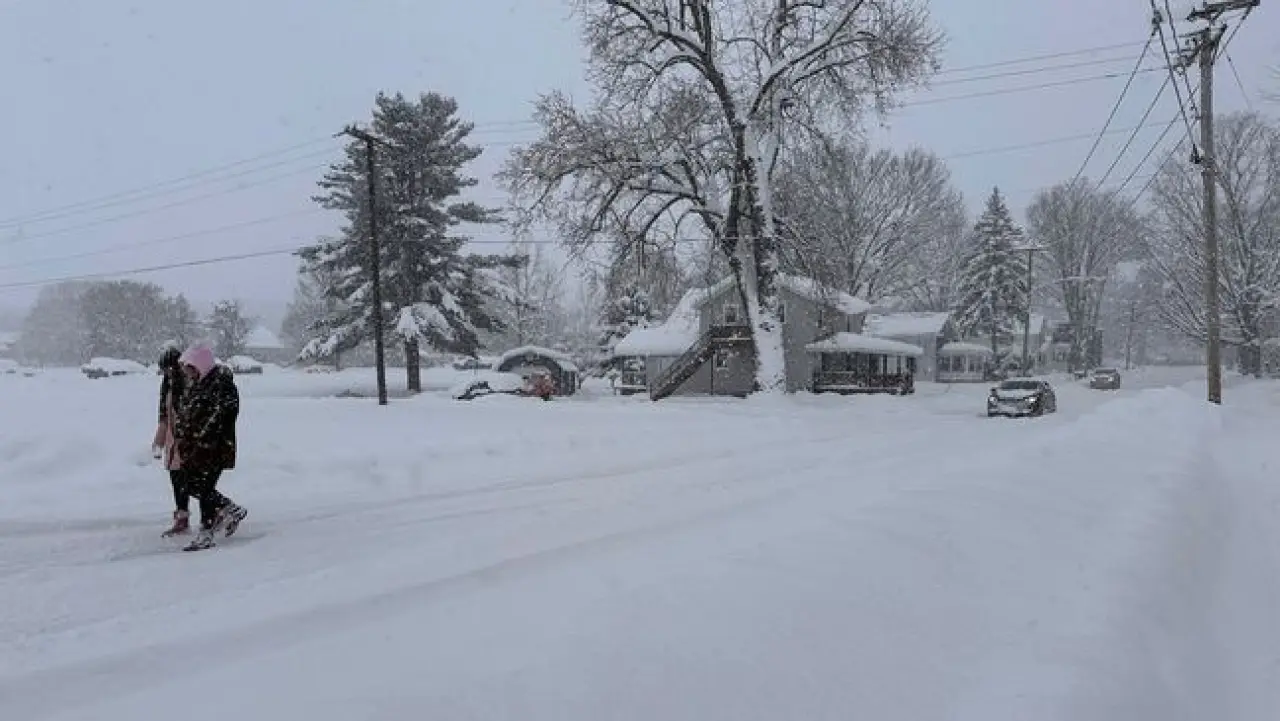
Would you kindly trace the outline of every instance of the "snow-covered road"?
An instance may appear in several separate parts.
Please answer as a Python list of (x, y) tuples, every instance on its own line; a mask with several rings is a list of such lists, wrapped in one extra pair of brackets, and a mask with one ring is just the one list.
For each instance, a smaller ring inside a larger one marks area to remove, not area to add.
[(367, 401), (308, 398), (306, 388), (335, 381), (294, 376), (243, 378), (242, 462), (223, 487), (252, 510), (240, 536), (211, 553), (183, 554), (157, 536), (167, 512), (167, 482), (145, 453), (154, 411), (152, 379), (86, 380), (53, 375), (5, 381), (0, 403), (30, 412), (0, 418), (0, 719), (272, 718), (277, 719), (846, 719), (1262, 719), (1277, 711), (1276, 628), (1258, 628), (1275, 581), (1276, 498), (1265, 477), (1280, 452), (1256, 442), (1280, 429), (1280, 404), (1265, 385), (1251, 385), (1248, 415), (1220, 417), (1189, 394), (1170, 389), (1105, 394), (1062, 384), (1059, 415), (1027, 422), (982, 419), (982, 388), (923, 388), (917, 397), (648, 402), (600, 397), (547, 404), (504, 398), (465, 404), (430, 395), (380, 408)]

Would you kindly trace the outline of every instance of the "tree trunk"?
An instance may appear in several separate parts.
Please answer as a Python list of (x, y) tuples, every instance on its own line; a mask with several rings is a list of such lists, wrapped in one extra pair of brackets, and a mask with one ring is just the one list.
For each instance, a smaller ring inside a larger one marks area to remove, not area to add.
[(779, 393), (787, 391), (786, 355), (783, 340), (778, 282), (780, 260), (773, 218), (770, 179), (762, 175), (766, 160), (761, 157), (760, 138), (754, 137), (754, 130), (745, 135), (754, 139), (745, 150), (742, 169), (747, 192), (745, 197), (750, 211), (742, 224), (748, 231), (745, 235), (750, 238), (751, 264), (744, 287), (748, 303), (746, 310), (751, 324), (756, 357), (755, 382), (758, 393)]
[(419, 345), (417, 339), (405, 340), (404, 349), (407, 378), (407, 388), (410, 393), (421, 393), (421, 377)]

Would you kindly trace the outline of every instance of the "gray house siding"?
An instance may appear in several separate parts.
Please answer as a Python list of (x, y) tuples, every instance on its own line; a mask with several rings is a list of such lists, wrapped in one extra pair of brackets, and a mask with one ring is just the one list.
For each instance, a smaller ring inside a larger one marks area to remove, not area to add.
[[(836, 332), (862, 332), (864, 315), (851, 316), (836, 309), (817, 303), (786, 288), (779, 288), (783, 317), (783, 340), (787, 390), (794, 392), (811, 388), (816, 357), (804, 350), (807, 344)], [(751, 391), (755, 380), (754, 359), (748, 354), (725, 352), (719, 362), (713, 357), (676, 391), (676, 395), (745, 395)], [(730, 285), (706, 300), (699, 310), (699, 333), (707, 333), (713, 325), (748, 324), (736, 286)], [(661, 372), (674, 361), (674, 357), (650, 358), (646, 369), (651, 385)]]

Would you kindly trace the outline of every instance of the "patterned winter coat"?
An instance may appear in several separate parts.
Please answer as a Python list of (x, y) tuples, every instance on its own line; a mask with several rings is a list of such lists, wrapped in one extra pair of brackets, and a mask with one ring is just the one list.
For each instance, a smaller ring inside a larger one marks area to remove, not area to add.
[(174, 368), (163, 373), (160, 389), (157, 433), (154, 444), (163, 447), (164, 451), (163, 457), (165, 468), (169, 470), (177, 470), (181, 468), (181, 460), (175, 449), (175, 427), (177, 412), (187, 384), (187, 379), (180, 369)]
[(216, 365), (205, 375), (188, 386), (179, 406), (175, 427), (176, 447), (184, 470), (230, 470), (236, 466), (236, 424), (239, 412), (239, 396), (232, 371), (225, 366)]

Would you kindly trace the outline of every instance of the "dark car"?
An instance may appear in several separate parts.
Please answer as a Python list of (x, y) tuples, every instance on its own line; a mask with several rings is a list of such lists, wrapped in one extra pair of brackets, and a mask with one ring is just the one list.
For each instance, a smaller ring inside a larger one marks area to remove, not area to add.
[(1027, 379), (1013, 379), (1004, 381), (992, 389), (987, 399), (987, 417), (1000, 416), (1012, 417), (1027, 416), (1040, 416), (1046, 413), (1056, 412), (1056, 394), (1047, 381)]
[(1105, 390), (1119, 390), (1121, 383), (1121, 378), (1120, 373), (1117, 369), (1111, 368), (1100, 368), (1094, 370), (1090, 377), (1089, 386), (1092, 389)]

